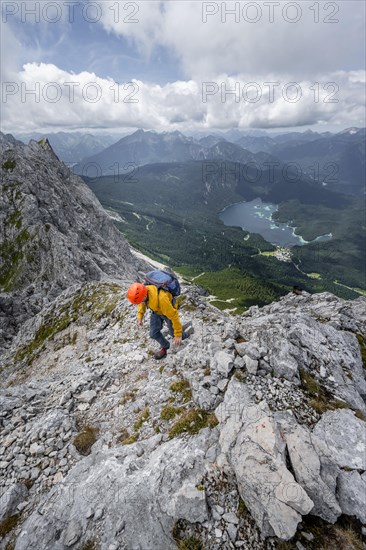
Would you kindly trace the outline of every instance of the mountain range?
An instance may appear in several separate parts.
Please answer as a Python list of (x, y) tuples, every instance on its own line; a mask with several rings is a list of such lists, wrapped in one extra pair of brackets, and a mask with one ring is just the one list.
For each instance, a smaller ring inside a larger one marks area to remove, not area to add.
[(311, 179), (320, 186), (339, 192), (358, 196), (364, 194), (365, 174), (365, 129), (356, 129), (352, 128), (336, 134), (326, 133), (321, 134), (309, 131), (303, 133), (293, 132), (272, 137), (266, 136), (242, 136), (234, 143), (219, 134), (208, 135), (200, 138), (188, 137), (177, 131), (159, 134), (155, 132), (139, 130), (97, 153), (85, 158), (74, 167), (75, 173), (88, 177), (100, 177), (112, 174), (117, 175), (127, 175), (134, 167), (161, 162), (182, 162), (192, 160), (205, 160), (230, 161), (245, 164), (254, 164), (261, 169), (265, 169), (266, 163), (271, 163), (276, 166), (287, 166), (290, 171)]

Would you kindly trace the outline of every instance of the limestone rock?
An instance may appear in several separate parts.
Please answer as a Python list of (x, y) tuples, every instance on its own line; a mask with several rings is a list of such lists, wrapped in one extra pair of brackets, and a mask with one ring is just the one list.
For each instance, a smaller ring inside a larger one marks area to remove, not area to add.
[(97, 395), (97, 393), (93, 390), (89, 390), (81, 393), (77, 398), (81, 403), (89, 403), (89, 404), (94, 400)]
[(1, 495), (0, 500), (0, 522), (7, 518), (15, 513), (19, 504), (23, 502), (28, 496), (28, 490), (26, 486), (22, 483), (19, 482), (12, 485)]
[(213, 364), (214, 368), (223, 376), (228, 377), (228, 376), (233, 368), (233, 356), (228, 353), (224, 351), (219, 351), (214, 354)]
[(265, 536), (275, 535), (286, 540), (290, 539), (295, 533), (298, 524), (301, 520), (301, 514), (305, 515), (309, 513), (313, 507), (313, 502), (287, 469), (283, 456), (284, 444), (276, 424), (269, 415), (269, 411), (263, 401), (260, 407), (252, 404), (244, 385), (233, 378), (230, 382), (223, 402), (217, 410), (217, 416), (220, 422), (220, 442), (222, 451), (226, 453), (237, 480), (239, 493)]
[(355, 416), (353, 412), (347, 409), (340, 409), (342, 410), (327, 411), (316, 425), (313, 431), (312, 440), (314, 446), (318, 453), (327, 457), (341, 468), (345, 468), (366, 470), (366, 423)]
[(361, 476), (357, 471), (346, 472), (342, 471), (338, 476), (337, 485), (337, 494), (340, 506), (344, 514), (357, 517), (363, 524), (366, 524), (366, 475), (364, 472)]
[(326, 521), (334, 523), (342, 511), (337, 501), (335, 494), (322, 479), (321, 474), (321, 463), (317, 453), (311, 441), (311, 432), (303, 426), (298, 425), (293, 416), (288, 413), (277, 413), (275, 416), (286, 444), (290, 462), (298, 483), (300, 484), (314, 503), (314, 507), (311, 513), (317, 515)]

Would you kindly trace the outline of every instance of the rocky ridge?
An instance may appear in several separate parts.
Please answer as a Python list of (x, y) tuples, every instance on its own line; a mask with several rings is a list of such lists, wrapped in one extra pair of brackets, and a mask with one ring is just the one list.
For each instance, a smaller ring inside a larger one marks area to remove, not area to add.
[(115, 282), (81, 284), (70, 288), (24, 325), (1, 360), (2, 376), (6, 386), (1, 390), (0, 517), (3, 540), (1, 548), (38, 549), (94, 548), (103, 550), (196, 548), (221, 549), (249, 548), (260, 549), (279, 548), (281, 540), (298, 550), (332, 547), (329, 528), (334, 524), (340, 541), (345, 535), (338, 523), (349, 516), (356, 525), (352, 547), (362, 548), (361, 534), (365, 534), (366, 450), (365, 364), (366, 298), (348, 302), (329, 294), (288, 296), (261, 309), (253, 307), (242, 316), (233, 317), (206, 303), (197, 286), (185, 286), (181, 312), (183, 322), (193, 321), (195, 332), (178, 352), (171, 351), (164, 362), (153, 361), (146, 320), (140, 331), (135, 324), (136, 309), (125, 300), (125, 287)]
[(142, 265), (131, 253), (127, 242), (116, 228), (94, 195), (81, 179), (77, 177), (57, 158), (47, 140), (31, 141), (27, 146), (10, 136), (0, 133), (1, 179), (0, 239), (0, 348), (7, 347), (23, 322), (37, 313), (63, 291), (77, 282), (117, 279), (127, 281), (134, 278), (136, 272)]

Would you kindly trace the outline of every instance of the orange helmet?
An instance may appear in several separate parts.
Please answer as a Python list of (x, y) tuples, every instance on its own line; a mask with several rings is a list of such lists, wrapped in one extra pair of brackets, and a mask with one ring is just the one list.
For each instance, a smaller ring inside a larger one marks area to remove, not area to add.
[(143, 284), (139, 283), (133, 283), (130, 287), (128, 291), (127, 296), (130, 302), (134, 304), (140, 304), (146, 297), (148, 293), (148, 292), (146, 288)]

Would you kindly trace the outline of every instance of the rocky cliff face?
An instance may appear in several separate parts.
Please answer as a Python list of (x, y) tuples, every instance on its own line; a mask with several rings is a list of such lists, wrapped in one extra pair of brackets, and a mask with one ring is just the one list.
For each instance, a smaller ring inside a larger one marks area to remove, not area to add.
[[(147, 321), (138, 332), (135, 321), (136, 310), (123, 298), (125, 287), (112, 283), (87, 283), (65, 291), (24, 326), (1, 361), (5, 388), (1, 391), (0, 516), (3, 545), (16, 550), (119, 549), (268, 549), (288, 547), (300, 550), (324, 548), (361, 548), (366, 524), (366, 443), (365, 368), (366, 298), (346, 302), (328, 293), (309, 296), (290, 295), (262, 309), (254, 307), (242, 316), (232, 317), (206, 303), (196, 287), (184, 287), (186, 298), (181, 307), (182, 322), (192, 321), (195, 332), (180, 350), (159, 363), (151, 357)], [(352, 529), (343, 527), (351, 520)]]
[(59, 161), (46, 140), (25, 145), (8, 135), (0, 134), (1, 174), (0, 243), (0, 347), (7, 345), (21, 324), (27, 319), (40, 311), (42, 307), (71, 285), (77, 283), (107, 279), (112, 276), (122, 280), (134, 277), (137, 266), (126, 242), (106, 214), (98, 201), (81, 179), (74, 176), (64, 164)]

